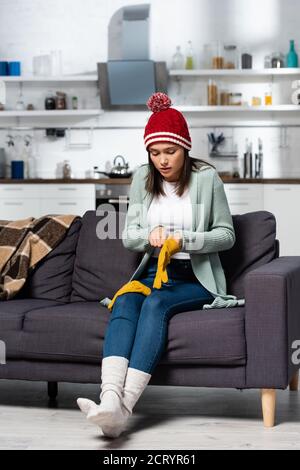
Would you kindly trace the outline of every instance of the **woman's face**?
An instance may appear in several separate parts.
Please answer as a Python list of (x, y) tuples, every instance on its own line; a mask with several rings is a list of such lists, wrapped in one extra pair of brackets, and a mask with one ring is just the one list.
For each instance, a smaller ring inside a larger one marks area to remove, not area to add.
[(156, 143), (149, 146), (150, 157), (155, 167), (160, 173), (166, 181), (170, 182), (174, 182), (178, 180), (184, 164), (185, 154), (183, 146), (171, 143)]

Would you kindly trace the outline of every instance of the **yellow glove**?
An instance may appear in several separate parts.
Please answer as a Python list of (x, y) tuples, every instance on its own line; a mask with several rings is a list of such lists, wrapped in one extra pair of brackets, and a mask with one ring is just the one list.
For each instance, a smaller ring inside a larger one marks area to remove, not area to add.
[(108, 309), (111, 310), (115, 301), (117, 297), (125, 293), (130, 292), (134, 292), (141, 293), (147, 296), (151, 294), (151, 289), (137, 280), (134, 280), (127, 283), (118, 290), (111, 301), (108, 306)]
[(157, 266), (157, 270), (153, 285), (154, 288), (160, 289), (162, 284), (168, 282), (168, 276), (167, 272), (166, 267), (169, 263), (172, 255), (180, 251), (181, 247), (181, 241), (180, 241), (169, 236), (163, 245), (161, 249), (159, 254)]

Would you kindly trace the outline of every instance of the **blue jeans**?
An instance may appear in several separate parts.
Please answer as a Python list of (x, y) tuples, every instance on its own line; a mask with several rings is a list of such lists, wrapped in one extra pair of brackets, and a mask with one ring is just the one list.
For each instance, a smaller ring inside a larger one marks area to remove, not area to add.
[(128, 292), (117, 297), (112, 309), (109, 323), (105, 333), (103, 352), (103, 357), (115, 355), (125, 357), (130, 361), (128, 366), (152, 374), (166, 347), (169, 320), (174, 315), (181, 312), (201, 309), (205, 303), (210, 303), (215, 298), (202, 285), (194, 275), (190, 260), (174, 259), (173, 257), (167, 266), (168, 282), (162, 284), (161, 289), (152, 288), (157, 268), (157, 257), (151, 257), (142, 274), (138, 280), (152, 289), (152, 293), (148, 296), (140, 293)]

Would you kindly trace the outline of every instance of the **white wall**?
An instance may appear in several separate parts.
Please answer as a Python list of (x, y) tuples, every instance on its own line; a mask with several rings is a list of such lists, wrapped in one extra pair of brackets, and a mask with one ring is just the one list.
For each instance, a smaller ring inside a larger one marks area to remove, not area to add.
[[(201, 54), (204, 43), (217, 39), (248, 47), (255, 56), (254, 67), (263, 67), (263, 59), (266, 54), (278, 50), (287, 52), (290, 39), (295, 39), (296, 45), (300, 44), (299, 18), (300, 10), (299, 2), (290, 0), (151, 0), (151, 60), (166, 60), (169, 66), (177, 43), (185, 47), (188, 40), (192, 39), (197, 59), (197, 65), (201, 64)], [(63, 70), (64, 74), (96, 72), (96, 62), (107, 60), (107, 29), (109, 21), (115, 11), (125, 5), (147, 3), (143, 1), (101, 0), (49, 0), (0, 0), (0, 59), (22, 60), (23, 74), (32, 72), (32, 58), (40, 50), (61, 49), (63, 54)], [(87, 170), (96, 165), (103, 169), (119, 153), (130, 163), (131, 169), (148, 158), (143, 145), (143, 130), (148, 113), (132, 113), (129, 119), (136, 128), (126, 129), (129, 113), (118, 113), (117, 119), (110, 114), (99, 120), (113, 126), (118, 122), (125, 129), (117, 130), (95, 130), (93, 149), (84, 151), (66, 151), (64, 139), (54, 142), (45, 139), (43, 131), (34, 132), (39, 158), (39, 177), (53, 177), (57, 175), (57, 165), (65, 158), (70, 158), (75, 176), (80, 177), (87, 175)], [(300, 176), (300, 167), (298, 153), (299, 129), (289, 128), (287, 132), (289, 148), (281, 148), (280, 130), (272, 129), (251, 128), (247, 129), (230, 129), (225, 132), (233, 135), (242, 155), (246, 136), (253, 140), (255, 151), (258, 137), (263, 137), (265, 153), (264, 176), (270, 177), (295, 175)], [(188, 116), (193, 142), (192, 155), (208, 159), (207, 130), (199, 128), (205, 121)], [(183, 93), (190, 104), (199, 104), (205, 102), (205, 85), (195, 81), (186, 83)], [(44, 94), (50, 87), (33, 89), (29, 87), (24, 89), (26, 103), (36, 98), (38, 104), (42, 105)], [(81, 88), (78, 93), (86, 99), (86, 106), (99, 105), (99, 98), (94, 89), (86, 90)], [(10, 85), (10, 106), (16, 101), (18, 88)], [(267, 84), (252, 84), (251, 93), (264, 88)], [(0, 146), (4, 146), (6, 131), (2, 130), (0, 134)], [(176, 88), (172, 85), (169, 93), (176, 103)], [(284, 84), (284, 93), (289, 96), (290, 82)], [(1, 119), (0, 127), (12, 124)], [(247, 90), (236, 84), (242, 90)]]

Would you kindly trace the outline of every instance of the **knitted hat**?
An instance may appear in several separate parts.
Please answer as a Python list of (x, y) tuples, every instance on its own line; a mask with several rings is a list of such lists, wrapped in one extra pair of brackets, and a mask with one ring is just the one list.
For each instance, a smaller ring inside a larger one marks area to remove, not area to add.
[(192, 144), (187, 123), (182, 113), (175, 109), (169, 108), (172, 104), (171, 99), (164, 93), (159, 92), (154, 94), (148, 99), (147, 104), (148, 109), (154, 113), (150, 117), (145, 128), (144, 138), (144, 142), (147, 150), (149, 145), (155, 142), (171, 142), (180, 145), (190, 151)]

